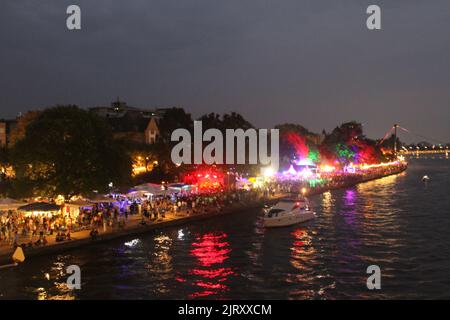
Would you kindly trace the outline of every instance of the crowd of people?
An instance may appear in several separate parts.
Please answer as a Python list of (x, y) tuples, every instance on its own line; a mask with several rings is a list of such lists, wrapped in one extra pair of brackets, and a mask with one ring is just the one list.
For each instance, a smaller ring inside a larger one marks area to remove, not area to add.
[(292, 193), (298, 193), (306, 187), (308, 194), (344, 186), (388, 174), (398, 172), (401, 167), (389, 166), (372, 169), (364, 175), (358, 174), (337, 174), (323, 175), (320, 183), (313, 186), (304, 181), (277, 181), (266, 184), (262, 188), (246, 190), (222, 190), (192, 193), (181, 193), (154, 197), (150, 199), (129, 199), (125, 197), (120, 197), (108, 203), (93, 204), (87, 207), (79, 208), (78, 214), (71, 214), (71, 211), (33, 215), (11, 210), (7, 212), (0, 213), (0, 245), (24, 245), (28, 247), (47, 245), (49, 236), (55, 236), (55, 242), (72, 240), (72, 233), (83, 230), (89, 230), (92, 239), (96, 239), (100, 233), (125, 228), (130, 216), (137, 217), (141, 224), (146, 224), (165, 219), (167, 214), (172, 214), (176, 216), (186, 216), (218, 211), (236, 204), (244, 203), (261, 198), (266, 198), (275, 194)]
[(16, 246), (20, 245), (28, 247), (47, 245), (49, 236), (55, 236), (55, 242), (72, 240), (72, 233), (83, 230), (88, 230), (92, 239), (96, 239), (100, 233), (125, 228), (130, 217), (137, 217), (143, 225), (165, 219), (167, 214), (172, 214), (178, 216), (187, 216), (217, 211), (232, 205), (256, 200), (262, 196), (268, 196), (271, 192), (269, 188), (264, 190), (251, 191), (238, 190), (192, 193), (182, 193), (155, 197), (150, 200), (121, 198), (109, 203), (102, 203), (94, 204), (88, 207), (80, 208), (76, 216), (62, 210), (57, 213), (53, 213), (34, 215), (16, 211), (9, 211), (0, 215), (0, 244)]
[(19, 239), (26, 243), (26, 245), (31, 246), (35, 245), (36, 246), (47, 244), (47, 236), (52, 235), (56, 232), (61, 233), (64, 231), (60, 218), (55, 216), (27, 216), (22, 213), (11, 210), (0, 216), (0, 243), (6, 243), (15, 246), (19, 245)]
[(405, 163), (399, 162), (398, 164), (394, 164), (387, 166), (373, 167), (365, 171), (356, 171), (353, 173), (347, 173), (341, 172), (337, 173), (333, 172), (327, 173), (322, 173), (315, 178), (302, 180), (296, 179), (288, 180), (284, 180), (278, 188), (284, 192), (293, 193), (299, 193), (306, 189), (306, 195), (311, 194), (317, 194), (325, 191), (354, 185), (366, 181), (397, 173), (405, 169), (407, 165)]
[(235, 191), (222, 192), (209, 192), (190, 194), (180, 194), (174, 197), (164, 197), (160, 198), (155, 201), (145, 201), (141, 204), (143, 217), (156, 219), (161, 216), (164, 217), (166, 212), (177, 214), (181, 213), (190, 215), (194, 214), (203, 213), (213, 210), (217, 211), (233, 204), (255, 200), (261, 195), (258, 191), (254, 191), (233, 190)]

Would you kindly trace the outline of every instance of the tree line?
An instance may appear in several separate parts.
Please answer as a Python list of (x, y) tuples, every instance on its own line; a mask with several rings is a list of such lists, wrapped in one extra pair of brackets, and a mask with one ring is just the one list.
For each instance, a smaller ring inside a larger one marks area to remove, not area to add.
[[(193, 169), (193, 166), (185, 165), (178, 166), (171, 161), (170, 156), (171, 149), (174, 144), (171, 140), (171, 132), (178, 128), (193, 129), (193, 117), (182, 108), (168, 109), (158, 123), (161, 135), (155, 144), (145, 145), (114, 139), (113, 131), (104, 119), (91, 112), (72, 105), (50, 107), (44, 110), (27, 126), (25, 136), (9, 149), (0, 149), (0, 168), (12, 167), (15, 173), (14, 177), (6, 178), (4, 169), (0, 181), (0, 194), (18, 198), (37, 196), (55, 197), (60, 194), (67, 198), (80, 194), (87, 195), (93, 192), (107, 192), (114, 188), (125, 189), (140, 182), (151, 182), (172, 181), (185, 172)], [(288, 123), (275, 126), (280, 130), (280, 159), (285, 167), (291, 159), (297, 157), (307, 157), (314, 161), (330, 162), (334, 161), (349, 162), (360, 161), (371, 162), (382, 161), (386, 159), (379, 141), (369, 139), (364, 136), (361, 124), (354, 121), (337, 126), (331, 133), (316, 134), (297, 124)], [(198, 119), (202, 121), (204, 130), (214, 128), (224, 131), (228, 129), (247, 129), (255, 127), (239, 113), (233, 112), (221, 115), (214, 113), (205, 114)], [(157, 161), (157, 165), (149, 172), (136, 177), (131, 176), (133, 154), (142, 154), (150, 161)], [(254, 174), (260, 169), (256, 166), (245, 166), (233, 169)]]

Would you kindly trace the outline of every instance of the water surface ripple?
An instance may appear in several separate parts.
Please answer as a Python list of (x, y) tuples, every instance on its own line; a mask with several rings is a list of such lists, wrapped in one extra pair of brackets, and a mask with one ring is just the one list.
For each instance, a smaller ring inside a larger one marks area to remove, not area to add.
[[(411, 159), (409, 168), (406, 173), (311, 197), (318, 215), (316, 220), (305, 224), (285, 228), (265, 230), (262, 226), (260, 210), (246, 211), (175, 228), (170, 228), (146, 234), (138, 238), (122, 239), (78, 249), (59, 255), (34, 258), (17, 268), (0, 271), (0, 298), (55, 299), (364, 299), (450, 298), (450, 197), (450, 160), (436, 159)], [(72, 264), (80, 265), (82, 272), (82, 290), (70, 292), (65, 285), (65, 268)], [(382, 273), (382, 290), (371, 291), (366, 288), (366, 267), (372, 264), (380, 265)], [(432, 178), (426, 186), (421, 181), (421, 177), (426, 174)]]

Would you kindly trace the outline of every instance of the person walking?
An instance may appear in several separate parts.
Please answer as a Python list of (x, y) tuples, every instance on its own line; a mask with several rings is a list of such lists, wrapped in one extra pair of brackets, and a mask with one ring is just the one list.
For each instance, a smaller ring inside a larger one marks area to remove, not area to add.
[(19, 235), (18, 237), (18, 232), (17, 229), (14, 233), (13, 246), (13, 248), (16, 248), (18, 245)]

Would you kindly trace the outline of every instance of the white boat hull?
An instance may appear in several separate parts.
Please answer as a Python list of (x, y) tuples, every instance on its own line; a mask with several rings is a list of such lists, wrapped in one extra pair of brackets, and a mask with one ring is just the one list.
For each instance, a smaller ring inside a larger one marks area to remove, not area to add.
[(311, 220), (315, 218), (315, 213), (311, 212), (307, 212), (303, 213), (289, 214), (288, 215), (280, 217), (264, 218), (264, 226), (267, 227), (282, 227), (289, 226), (305, 222)]

